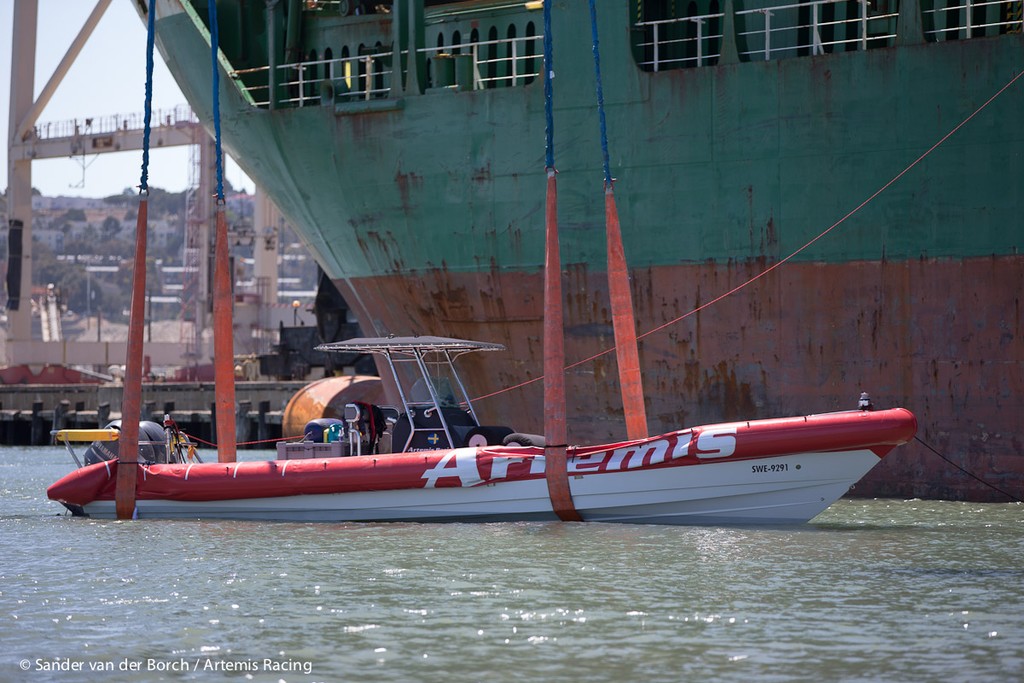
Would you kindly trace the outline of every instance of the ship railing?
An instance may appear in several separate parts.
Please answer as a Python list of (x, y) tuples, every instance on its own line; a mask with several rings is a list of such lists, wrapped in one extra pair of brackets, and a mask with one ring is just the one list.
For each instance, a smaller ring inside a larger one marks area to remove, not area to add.
[[(990, 0), (986, 1), (968, 0), (950, 0), (950, 4), (944, 7), (923, 8), (922, 14), (926, 39), (930, 42), (990, 36), (1006, 33), (1021, 33), (1024, 28), (1024, 15), (1021, 0)], [(935, 0), (936, 5), (941, 0)]]
[[(803, 55), (818, 55), (839, 51), (855, 51), (891, 45), (895, 41), (898, 12), (882, 12), (873, 10), (869, 0), (820, 0), (812, 3), (796, 3), (737, 12), (737, 17), (743, 17), (750, 29), (736, 34), (749, 47), (740, 53), (742, 57), (753, 59), (762, 57), (766, 60)], [(841, 8), (847, 8), (847, 16), (840, 17)]]
[(541, 74), (542, 56), (540, 49), (543, 39), (542, 35), (528, 36), (467, 42), (444, 46), (423, 48), (419, 51), (426, 55), (430, 64), (429, 70), (433, 87), (459, 86), (464, 89), (480, 90), (501, 87), (516, 87), (531, 82)]
[(635, 26), (641, 34), (650, 38), (641, 38), (636, 45), (651, 57), (640, 62), (641, 67), (653, 71), (709, 65), (717, 62), (722, 37), (721, 24), (724, 13), (712, 13), (703, 15), (642, 22), (638, 22)]
[[(286, 95), (276, 100), (280, 104), (302, 107), (321, 103), (325, 97), (336, 101), (358, 101), (386, 97), (390, 94), (392, 73), (392, 52), (379, 52), (357, 56), (316, 60), (278, 66), (279, 71), (283, 74), (277, 85)], [(325, 81), (332, 92), (326, 92), (323, 86)]]
[[(278, 75), (275, 85), (278, 95), (275, 100), (275, 105), (302, 107), (320, 104), (327, 98), (336, 101), (358, 101), (385, 97), (390, 94), (392, 72), (390, 51), (348, 57), (314, 60), (280, 65), (276, 67)], [(270, 106), (270, 86), (266, 83), (269, 66), (234, 71), (232, 75), (237, 81), (241, 90), (248, 96), (254, 106), (264, 108)], [(255, 75), (256, 83), (250, 85), (243, 82)]]
[[(235, 70), (228, 75), (235, 81), (239, 89), (251, 104), (258, 107), (265, 108), (269, 106), (269, 87), (266, 83), (270, 68), (267, 66)], [(245, 79), (255, 77), (259, 84), (246, 84)]]
[[(291, 63), (277, 66), (275, 106), (305, 107), (329, 101), (338, 102), (369, 100), (388, 97), (391, 93), (393, 73), (393, 56), (391, 52), (379, 51), (371, 54)], [(541, 75), (542, 55), (539, 50), (543, 37), (534, 35), (521, 37), (460, 43), (448, 46), (424, 48), (420, 50), (428, 59), (432, 87), (456, 87), (475, 90), (526, 85)], [(267, 108), (270, 104), (269, 66), (234, 71), (231, 75), (255, 107)]]
[[(746, 61), (861, 50), (893, 44), (898, 12), (883, 12), (872, 9), (870, 0), (817, 0), (813, 2), (798, 2), (736, 12), (741, 58)], [(639, 65), (647, 70), (658, 71), (668, 68), (696, 67), (717, 63), (723, 37), (723, 12), (636, 23), (635, 27), (642, 36), (637, 43), (644, 56)]]

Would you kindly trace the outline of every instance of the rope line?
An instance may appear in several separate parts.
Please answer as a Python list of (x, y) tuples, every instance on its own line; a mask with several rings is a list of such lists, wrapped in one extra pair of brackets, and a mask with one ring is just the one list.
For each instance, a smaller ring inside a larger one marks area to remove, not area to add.
[[(296, 441), (296, 437), (281, 437), (268, 439), (237, 442), (235, 446), (243, 446), (265, 444), (288, 441)], [(215, 449), (218, 448), (218, 444), (214, 442), (206, 440), (191, 434), (186, 435), (189, 440)]]
[(553, 115), (553, 85), (554, 71), (551, 22), (551, 2), (545, 1), (543, 8), (544, 35), (543, 40), (545, 80), (544, 81), (545, 113), (545, 160), (546, 168), (550, 171), (554, 171), (554, 143), (553, 138), (554, 134)]
[(218, 202), (224, 202), (223, 181), (223, 164), (221, 138), (221, 127), (219, 101), (219, 71), (218, 66), (219, 36), (217, 18), (216, 0), (208, 0), (210, 36), (211, 48), (213, 113), (215, 132), (215, 148), (217, 187), (216, 194)]
[(960, 471), (984, 485), (1009, 498), (1014, 502), (1022, 503), (1024, 500), (982, 479), (959, 465), (941, 453), (918, 436), (915, 435), (915, 440), (937, 456)]
[(154, 61), (155, 11), (151, 2), (147, 16), (146, 70), (144, 117), (143, 149), (140, 185), (140, 194), (148, 194), (148, 174), (150, 139), (151, 135), (152, 103)]
[[(738, 292), (769, 274), (791, 260), (830, 233), (866, 206), (915, 167), (986, 108), (995, 100), (1024, 76), (1023, 69), (988, 99), (907, 166), (858, 205), (826, 229), (784, 258), (732, 289), (682, 315), (677, 317), (639, 335), (638, 340), (649, 336), (681, 321), (699, 312)], [(543, 375), (519, 383), (472, 399), (482, 400), (524, 387), (543, 379)], [(615, 351), (617, 347), (613, 346), (604, 350), (566, 366), (566, 370), (572, 369)]]
[(609, 157), (606, 120), (600, 62), (600, 54), (597, 21), (597, 13), (595, 0), (589, 0), (589, 8), (591, 21), (592, 43), (592, 48), (594, 59), (597, 101), (600, 126), (600, 131), (604, 178), (606, 190), (612, 186)]

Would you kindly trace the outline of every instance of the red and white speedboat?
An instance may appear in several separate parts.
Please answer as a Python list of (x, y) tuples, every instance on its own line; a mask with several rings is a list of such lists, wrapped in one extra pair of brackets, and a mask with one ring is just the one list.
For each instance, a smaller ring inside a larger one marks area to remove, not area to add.
[[(381, 354), (393, 372), (402, 406), (391, 409), (354, 404), (337, 430), (339, 441), (281, 445), (278, 460), (203, 464), (189, 454), (188, 444), (168, 427), (167, 438), (144, 446), (136, 482), (135, 509), (138, 518), (214, 518), (303, 521), (500, 521), (557, 519), (546, 479), (544, 439), (499, 427), (480, 426), (471, 402), (455, 371), (453, 360), (466, 352), (502, 349), (497, 345), (435, 337), (356, 339), (320, 347), (325, 350)], [(572, 505), (584, 521), (678, 524), (802, 523), (810, 520), (839, 498), (893, 448), (910, 440), (917, 430), (913, 413), (898, 408), (875, 411), (870, 409), (692, 427), (640, 440), (593, 446), (568, 446), (566, 466)], [(104, 459), (96, 443), (90, 450), (93, 460), (50, 486), (47, 495), (77, 514), (114, 519), (118, 459)], [(410, 368), (419, 386), (408, 384)]]

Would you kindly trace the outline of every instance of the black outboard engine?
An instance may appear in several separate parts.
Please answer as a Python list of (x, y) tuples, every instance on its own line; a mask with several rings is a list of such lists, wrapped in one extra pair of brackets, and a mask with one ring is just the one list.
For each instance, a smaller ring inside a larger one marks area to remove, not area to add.
[[(139, 453), (140, 459), (150, 462), (167, 463), (166, 439), (163, 427), (155, 422), (147, 421), (140, 421), (139, 426)], [(119, 441), (93, 441), (84, 454), (84, 461), (86, 465), (90, 465), (118, 457), (119, 451)], [(120, 431), (121, 420), (115, 420), (106, 425), (106, 429), (116, 429)]]

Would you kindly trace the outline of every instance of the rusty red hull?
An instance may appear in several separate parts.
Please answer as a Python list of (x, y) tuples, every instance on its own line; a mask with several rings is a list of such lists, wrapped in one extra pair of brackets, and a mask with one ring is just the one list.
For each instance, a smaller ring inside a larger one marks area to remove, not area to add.
[[(813, 413), (855, 407), (861, 392), (868, 392), (877, 407), (906, 406), (916, 413), (920, 422), (919, 437), (958, 466), (997, 487), (1020, 496), (1024, 470), (1020, 417), (1024, 412), (1020, 295), (1024, 274), (1024, 256), (967, 259), (787, 264), (700, 312), (685, 314), (759, 275), (765, 263), (682, 265), (632, 271), (649, 431), (657, 434), (675, 425)], [(366, 310), (359, 313), (392, 329), (424, 334), (437, 331), (505, 344), (509, 352), (489, 355), (484, 366), (467, 357), (464, 367), (488, 423), (515, 424), (520, 431), (542, 431), (542, 274), (506, 273), (462, 274), (438, 270), (419, 276), (367, 278), (352, 281)], [(601, 442), (625, 437), (614, 353), (603, 353), (614, 346), (604, 273), (570, 266), (564, 279), (569, 443)], [(1007, 496), (974, 479), (917, 442), (892, 454), (857, 485), (854, 495), (1005, 501)], [(339, 281), (343, 293), (353, 292)]]

